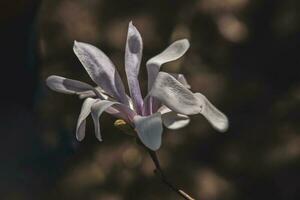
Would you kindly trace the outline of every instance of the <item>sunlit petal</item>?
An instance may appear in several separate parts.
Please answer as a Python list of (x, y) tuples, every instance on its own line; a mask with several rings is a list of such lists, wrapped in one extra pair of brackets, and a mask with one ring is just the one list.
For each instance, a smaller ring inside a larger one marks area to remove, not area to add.
[(177, 80), (172, 76), (169, 74), (164, 72), (160, 72), (158, 75), (156, 80), (150, 92), (150, 95), (160, 101), (169, 108), (174, 111), (181, 114), (188, 115), (196, 114), (200, 113), (201, 109), (202, 109), (198, 99), (195, 97), (193, 93), (186, 88)]
[(115, 67), (109, 58), (99, 49), (89, 44), (75, 41), (73, 49), (78, 58), (82, 64), (93, 81), (103, 88), (109, 95), (115, 98), (120, 102), (128, 105), (128, 103), (123, 83)]
[(203, 95), (199, 93), (195, 93), (196, 98), (199, 100), (199, 104), (203, 105), (200, 113), (211, 123), (213, 127), (219, 131), (224, 132), (228, 129), (229, 121), (228, 123), (228, 118), (220, 111)]

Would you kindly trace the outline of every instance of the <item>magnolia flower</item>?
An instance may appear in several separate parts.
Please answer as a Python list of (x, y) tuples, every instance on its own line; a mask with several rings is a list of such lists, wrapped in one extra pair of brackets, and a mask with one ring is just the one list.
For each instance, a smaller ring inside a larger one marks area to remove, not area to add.
[(131, 22), (129, 23), (125, 54), (125, 69), (127, 77), (130, 96), (126, 94), (124, 87), (119, 74), (111, 60), (99, 49), (89, 44), (75, 41), (73, 49), (75, 53), (92, 80), (96, 83), (97, 87), (94, 87), (86, 83), (58, 76), (51, 76), (47, 78), (47, 85), (53, 90), (68, 94), (77, 94), (81, 98), (85, 99), (78, 119), (76, 131), (76, 137), (80, 142), (85, 136), (86, 118), (91, 114), (94, 122), (96, 138), (101, 141), (99, 118), (103, 112), (109, 113), (117, 118), (121, 119), (132, 126), (143, 144), (150, 149), (156, 151), (161, 145), (161, 141), (163, 129), (163, 125), (170, 129), (178, 129), (187, 125), (190, 120), (188, 116), (200, 113), (211, 123), (213, 127), (219, 131), (225, 131), (228, 126), (228, 118), (209, 102), (206, 97), (199, 93), (192, 93), (189, 89), (190, 87), (182, 74), (172, 74), (164, 72), (160, 72), (160, 67), (165, 63), (178, 59), (186, 52), (189, 47), (189, 43), (187, 39), (178, 40), (173, 43), (161, 53), (149, 60), (146, 64), (148, 75), (148, 94), (143, 99), (140, 89), (138, 77), (142, 55), (143, 45), (141, 35)]

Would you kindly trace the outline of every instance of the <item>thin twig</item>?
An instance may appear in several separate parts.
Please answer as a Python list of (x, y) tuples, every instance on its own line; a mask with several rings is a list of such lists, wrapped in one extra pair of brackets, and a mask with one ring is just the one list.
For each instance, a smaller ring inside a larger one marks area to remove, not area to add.
[(185, 192), (183, 190), (179, 189), (176, 187), (171, 183), (167, 180), (164, 174), (160, 165), (160, 163), (157, 156), (156, 152), (149, 149), (145, 147), (146, 148), (148, 152), (151, 157), (152, 161), (153, 161), (156, 168), (154, 171), (155, 174), (159, 177), (161, 181), (165, 184), (172, 190), (182, 197), (187, 200), (196, 200), (193, 198)]

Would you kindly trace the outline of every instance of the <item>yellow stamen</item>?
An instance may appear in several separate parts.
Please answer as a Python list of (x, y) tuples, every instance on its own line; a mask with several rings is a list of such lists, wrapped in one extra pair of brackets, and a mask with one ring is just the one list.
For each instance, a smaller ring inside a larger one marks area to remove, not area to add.
[(132, 126), (124, 121), (125, 120), (119, 119), (114, 122), (114, 126), (116, 127), (123, 132), (129, 135), (133, 136), (137, 135), (136, 134)]

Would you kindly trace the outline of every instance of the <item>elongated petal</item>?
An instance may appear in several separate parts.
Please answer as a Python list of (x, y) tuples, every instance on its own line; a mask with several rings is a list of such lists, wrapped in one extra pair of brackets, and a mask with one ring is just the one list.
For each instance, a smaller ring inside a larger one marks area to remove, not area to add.
[(80, 99), (84, 99), (90, 97), (90, 98), (95, 97), (97, 97), (97, 93), (99, 97), (100, 95), (101, 97), (102, 98), (100, 99), (105, 100), (109, 98), (105, 92), (105, 91), (100, 88), (101, 87), (96, 87), (94, 88), (92, 89), (94, 90), (89, 90), (81, 92), (77, 92), (76, 94), (80, 96), (79, 97)]
[(140, 34), (134, 25), (133, 25), (131, 21), (129, 24), (127, 38), (125, 54), (125, 69), (127, 77), (130, 94), (131, 97), (133, 102), (134, 107), (140, 115), (142, 113), (143, 101), (141, 93), (139, 84), (138, 77), (140, 66), (142, 55), (142, 51), (143, 47), (141, 35)]
[(128, 103), (125, 91), (124, 86), (118, 73), (115, 67), (109, 58), (99, 49), (89, 44), (85, 43), (77, 42), (75, 40), (73, 49), (78, 58), (82, 64), (93, 81), (103, 88), (110, 96), (115, 97), (118, 101), (128, 105)]
[(177, 112), (174, 112), (168, 108), (164, 106), (163, 105), (161, 109), (159, 109), (161, 114), (162, 114), (162, 119), (164, 126), (168, 128), (169, 129), (174, 130), (182, 128), (189, 124), (190, 120), (190, 119), (188, 116), (176, 113)]
[(156, 80), (149, 94), (153, 97), (157, 99), (169, 108), (174, 111), (178, 113), (186, 115), (190, 115), (200, 113), (201, 109), (202, 109), (197, 98), (195, 97), (193, 93), (186, 88), (178, 81), (175, 78), (169, 74), (164, 72), (160, 72), (158, 75)]
[(91, 108), (93, 104), (97, 101), (96, 99), (88, 98), (83, 102), (83, 103), (79, 117), (77, 122), (76, 133), (76, 137), (78, 141), (82, 141), (84, 139), (85, 135), (85, 131), (86, 119), (91, 112)]
[(67, 94), (75, 94), (79, 92), (84, 92), (93, 89), (93, 88), (91, 85), (84, 83), (80, 81), (70, 79), (59, 76), (52, 75), (47, 78), (46, 83), (48, 87), (55, 91)]
[(141, 141), (145, 146), (154, 151), (156, 151), (161, 145), (161, 141), (163, 129), (162, 125), (161, 114), (159, 113), (155, 113), (155, 114), (148, 116), (135, 116), (134, 119), (135, 129)]
[(80, 92), (76, 93), (78, 94), (80, 99), (91, 98), (96, 97), (96, 95), (94, 91), (92, 90), (87, 90), (89, 91)]
[(160, 101), (170, 109), (175, 112), (180, 114), (189, 115), (201, 113), (212, 125), (216, 129), (222, 132), (227, 130), (228, 126), (228, 121), (227, 117), (208, 101), (206, 97), (199, 93), (194, 94), (186, 88), (178, 81), (171, 75), (164, 72), (160, 72), (154, 84), (152, 89), (149, 94)]
[(150, 91), (158, 73), (162, 64), (172, 61), (173, 61), (179, 58), (184, 55), (184, 54), (188, 49), (190, 45), (187, 39), (183, 39), (176, 41), (173, 43), (168, 47), (161, 53), (147, 61), (146, 66), (147, 64), (148, 80), (148, 91)]
[(92, 109), (92, 117), (94, 122), (95, 130), (95, 134), (98, 140), (101, 141), (102, 141), (101, 133), (100, 131), (100, 127), (99, 118), (104, 111), (113, 105), (117, 103), (118, 102), (114, 102), (106, 100), (100, 100), (93, 104), (91, 111)]
[(202, 107), (201, 113), (212, 125), (213, 127), (219, 131), (224, 132), (228, 129), (229, 121), (228, 123), (228, 118), (220, 111), (203, 95), (199, 93), (195, 93), (195, 95), (199, 101), (199, 104), (201, 104), (203, 108)]

